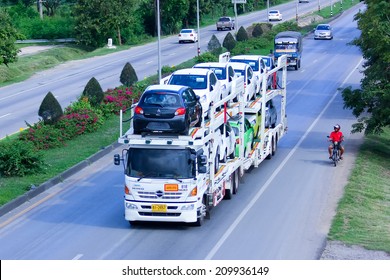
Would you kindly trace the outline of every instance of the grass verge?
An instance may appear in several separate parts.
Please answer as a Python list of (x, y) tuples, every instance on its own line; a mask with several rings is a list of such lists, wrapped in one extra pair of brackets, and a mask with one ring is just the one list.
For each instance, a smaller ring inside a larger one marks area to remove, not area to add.
[(362, 246), (368, 249), (390, 252), (390, 144), (390, 128), (387, 128), (381, 136), (375, 135), (367, 136), (361, 147), (343, 197), (340, 201), (338, 206), (337, 213), (333, 221), (328, 238), (332, 240), (338, 240), (348, 244), (353, 244)]

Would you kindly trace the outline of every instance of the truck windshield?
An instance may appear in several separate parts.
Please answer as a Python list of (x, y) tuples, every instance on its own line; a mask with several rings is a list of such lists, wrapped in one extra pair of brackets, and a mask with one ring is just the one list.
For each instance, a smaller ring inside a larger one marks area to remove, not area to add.
[(194, 165), (190, 158), (190, 150), (186, 149), (180, 149), (176, 150), (172, 149), (156, 149), (130, 148), (128, 155), (126, 173), (129, 177), (144, 178), (170, 178), (179, 179), (194, 178)]
[(275, 49), (276, 53), (278, 51), (283, 51), (290, 50), (295, 51), (297, 48), (297, 44), (293, 43), (291, 44), (275, 44)]

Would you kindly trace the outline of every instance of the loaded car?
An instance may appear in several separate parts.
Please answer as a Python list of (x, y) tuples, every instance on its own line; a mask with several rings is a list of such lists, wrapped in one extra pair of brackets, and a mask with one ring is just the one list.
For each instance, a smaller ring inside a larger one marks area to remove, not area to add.
[(268, 128), (275, 128), (277, 120), (277, 112), (276, 108), (273, 104), (273, 100), (269, 100), (266, 104), (265, 124), (265, 127)]
[(231, 158), (232, 160), (235, 156), (236, 144), (236, 137), (234, 131), (229, 122), (227, 122), (219, 127), (217, 135), (214, 139), (220, 139), (219, 144), (219, 160), (224, 163), (228, 162), (227, 161), (227, 158)]
[[(244, 155), (246, 158), (249, 154), (253, 146), (254, 135), (254, 131), (253, 128), (248, 120), (245, 117), (244, 122), (244, 140), (243, 138), (244, 144), (243, 142), (244, 148)], [(236, 141), (235, 156), (239, 158), (239, 148), (241, 144), (240, 142), (239, 135), (240, 135), (239, 130), (241, 120), (234, 118), (233, 118), (229, 120), (229, 122), (234, 132), (236, 137)]]
[(256, 97), (256, 86), (257, 78), (254, 73), (252, 67), (248, 64), (241, 62), (231, 62), (230, 65), (232, 66), (236, 76), (240, 76), (244, 77), (245, 90), (244, 95), (244, 101), (246, 101), (247, 102)]
[(202, 119), (202, 108), (198, 97), (191, 88), (187, 86), (169, 85), (152, 85), (147, 87), (134, 110), (133, 125), (134, 133), (139, 134), (143, 132), (155, 132), (174, 133), (188, 135), (190, 127), (197, 126), (201, 127)]
[(230, 58), (229, 62), (238, 62), (245, 63), (251, 66), (251, 67), (256, 78), (255, 92), (257, 93), (261, 91), (262, 81), (266, 71), (266, 67), (261, 55), (237, 55)]
[(200, 97), (200, 102), (202, 106), (203, 113), (205, 117), (211, 117), (211, 112), (210, 108), (213, 103), (220, 101), (221, 93), (221, 87), (220, 83), (215, 74), (212, 70), (208, 69), (194, 68), (188, 68), (186, 69), (181, 69), (176, 71), (170, 75), (167, 80), (167, 84), (179, 85), (183, 85), (191, 87), (194, 91), (196, 95)]

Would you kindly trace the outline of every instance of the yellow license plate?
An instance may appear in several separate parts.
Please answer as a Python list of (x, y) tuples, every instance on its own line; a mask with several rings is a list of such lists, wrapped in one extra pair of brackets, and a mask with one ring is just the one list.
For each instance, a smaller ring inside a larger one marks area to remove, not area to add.
[(152, 212), (166, 212), (167, 210), (167, 205), (165, 204), (152, 204), (151, 206)]

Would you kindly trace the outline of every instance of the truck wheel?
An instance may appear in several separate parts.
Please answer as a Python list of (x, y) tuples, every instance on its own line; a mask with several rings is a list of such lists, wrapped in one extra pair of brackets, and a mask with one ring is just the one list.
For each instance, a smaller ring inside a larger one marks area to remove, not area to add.
[(215, 163), (214, 166), (214, 173), (216, 174), (218, 172), (219, 168), (219, 149), (218, 147), (216, 154), (214, 162)]
[(278, 141), (277, 137), (276, 135), (276, 139), (272, 150), (272, 155), (273, 157), (276, 153)]
[(233, 189), (232, 187), (233, 194), (237, 194), (239, 186), (239, 169), (237, 169), (233, 174)]

